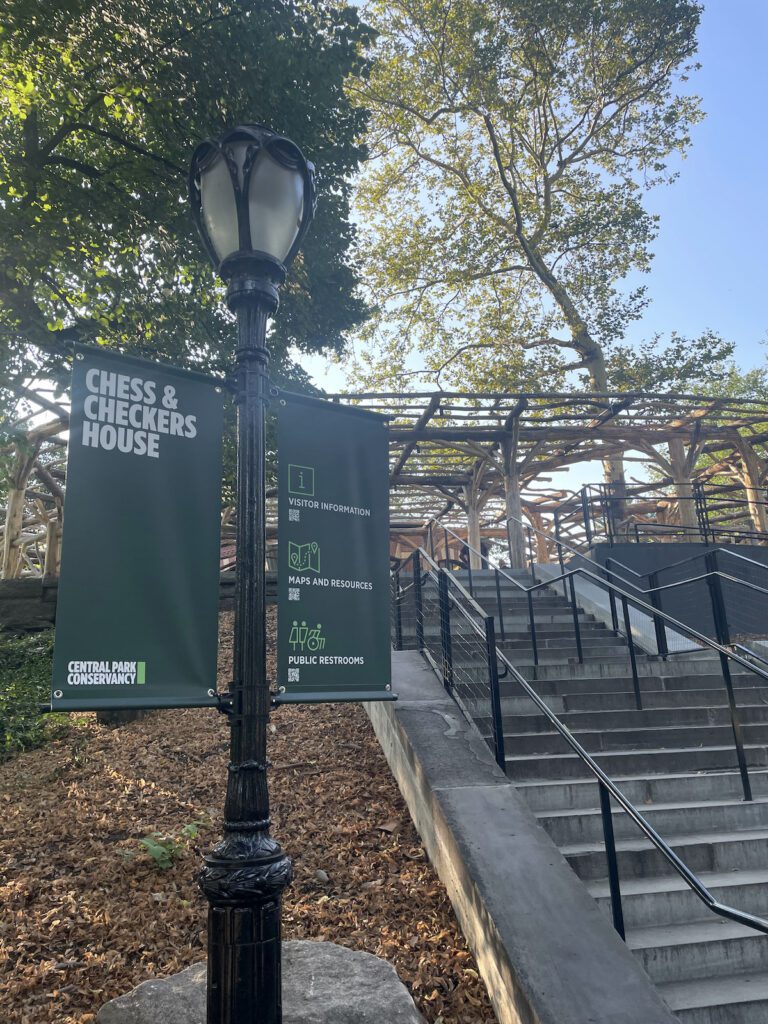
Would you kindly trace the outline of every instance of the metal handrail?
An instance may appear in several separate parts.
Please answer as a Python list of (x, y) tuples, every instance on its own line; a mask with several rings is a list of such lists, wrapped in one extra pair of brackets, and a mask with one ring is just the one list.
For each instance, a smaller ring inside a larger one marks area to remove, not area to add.
[(715, 913), (768, 934), (768, 921), (718, 902), (698, 878), (673, 851), (665, 841), (645, 819), (567, 728), (502, 652), (498, 652), (498, 656), (504, 663), (517, 682), (562, 737), (587, 766), (598, 781), (610, 794), (701, 900)]
[[(574, 620), (574, 631), (579, 663), (583, 662), (583, 656), (575, 593), (575, 577), (584, 577), (607, 591), (611, 600), (613, 614), (617, 597), (621, 600), (626, 638), (628, 643), (635, 697), (636, 707), (642, 710), (642, 696), (640, 687), (628, 607), (629, 602), (637, 609), (649, 615), (664, 639), (664, 623), (698, 643), (718, 653), (728, 702), (731, 725), (745, 800), (749, 801), (753, 799), (743, 742), (741, 725), (731, 677), (730, 662), (735, 662), (763, 679), (768, 681), (768, 674), (719, 641), (715, 641), (665, 612), (583, 568), (575, 568), (547, 581), (527, 587), (505, 574), (517, 587), (527, 593), (533, 622), (532, 592), (561, 581), (565, 590), (567, 580), (570, 588), (570, 602)], [(534, 645), (534, 663), (538, 663)]]
[[(601, 578), (589, 570), (582, 568), (575, 568), (559, 576), (526, 589), (539, 589), (575, 575), (584, 575), (600, 586), (613, 591), (615, 595), (631, 601), (635, 607), (653, 616), (662, 618), (675, 629), (686, 632), (689, 636), (758, 673), (768, 679), (768, 673), (763, 673), (753, 666), (747, 665), (743, 658), (727, 648), (665, 612), (650, 605)], [(717, 572), (695, 578), (700, 580), (715, 575), (743, 583), (747, 582)], [(665, 589), (691, 582), (686, 580), (653, 589)], [(751, 588), (762, 590), (764, 589), (750, 583)]]
[(661, 572), (699, 559), (704, 558), (708, 555), (721, 553), (747, 562), (765, 571), (768, 571), (768, 565), (738, 553), (722, 547), (708, 549), (685, 559), (664, 566), (656, 571)]
[[(495, 649), (495, 656), (505, 667), (506, 674), (510, 674), (547, 720), (585, 764), (599, 784), (606, 851), (609, 862), (609, 881), (614, 927), (625, 938), (617, 861), (610, 806), (611, 796), (695, 894), (712, 912), (768, 935), (768, 921), (719, 902), (640, 813), (516, 668), (503, 651)], [(486, 621), (490, 618), (482, 607), (458, 580), (452, 579), (452, 583), (476, 612)], [(440, 568), (425, 550), (420, 549), (419, 554), (431, 567), (428, 575), (438, 584), (440, 576), (449, 579), (451, 574)], [(482, 637), (481, 629), (459, 602), (454, 599), (454, 604), (477, 634)], [(567, 575), (574, 575), (582, 570), (573, 570)], [(503, 745), (503, 725), (500, 739)], [(538, 584), (533, 590), (547, 584)]]

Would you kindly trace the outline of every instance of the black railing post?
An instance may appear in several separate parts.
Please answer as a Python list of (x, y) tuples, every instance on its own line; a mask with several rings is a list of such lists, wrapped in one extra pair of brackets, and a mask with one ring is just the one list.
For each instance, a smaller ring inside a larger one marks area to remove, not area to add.
[[(728, 699), (731, 723), (744, 796), (745, 801), (752, 801), (753, 797), (744, 748), (743, 732), (735, 697), (728, 655), (719, 651), (722, 673)], [(709, 588), (716, 636), (719, 644), (727, 647), (730, 643), (729, 629), (723, 597), (721, 579), (718, 571), (717, 552), (713, 550), (704, 554), (707, 571), (707, 583)]]
[(467, 544), (467, 552), (468, 558), (467, 562), (468, 576), (468, 588), (471, 596), (474, 597), (473, 577), (472, 560), (472, 552)]
[[(654, 615), (654, 628), (658, 654), (665, 659), (669, 655), (665, 623), (663, 619), (659, 616)], [(651, 589), (650, 594), (651, 603), (655, 609), (662, 612), (661, 596), (658, 590), (658, 571), (648, 574), (649, 585)]]
[(443, 685), (450, 693), (453, 687), (453, 666), (450, 621), (450, 600), (448, 590), (448, 583), (447, 570), (439, 570), (438, 579), (440, 623)]
[(605, 498), (606, 503), (605, 508), (606, 524), (609, 546), (613, 546), (615, 537), (614, 524), (613, 508), (609, 492), (606, 485)]
[(491, 710), (495, 759), (502, 771), (506, 772), (503, 724), (500, 695), (494, 621), (493, 616), (485, 616), (484, 620), (489, 679)]
[(498, 568), (494, 568), (497, 605), (499, 628), (502, 641), (505, 639), (505, 630), (504, 621), (502, 600), (500, 584), (500, 576)]
[[(611, 615), (612, 627), (614, 631), (618, 632), (619, 628), (615, 594), (611, 586), (608, 592)], [(609, 568), (609, 564), (613, 559), (606, 558), (603, 568), (609, 585), (613, 583), (611, 570)]]
[(445, 559), (446, 569), (450, 564), (450, 560), (449, 537), (447, 528), (443, 528), (444, 537), (445, 553)]
[(590, 516), (589, 504), (586, 487), (582, 487), (581, 492), (581, 503), (584, 527), (587, 545), (591, 548), (592, 544), (592, 528)]
[(396, 651), (403, 651), (402, 630), (402, 608), (400, 588), (400, 570), (399, 566), (392, 575), (393, 585), (393, 606), (395, 633), (395, 642), (394, 647)]
[[(560, 542), (560, 513), (555, 508), (555, 546), (557, 550), (557, 562), (560, 567), (560, 575), (565, 575), (565, 563), (562, 556), (562, 545)], [(568, 592), (567, 585), (563, 579), (562, 586), (562, 595), (567, 602), (568, 596)]]
[(625, 632), (628, 644), (635, 697), (636, 708), (641, 711), (643, 708), (637, 665), (635, 646), (633, 637), (628, 605), (627, 598), (622, 595), (621, 600)]
[(535, 563), (533, 549), (532, 531), (530, 526), (527, 527), (528, 537), (529, 559), (529, 564), (532, 582), (534, 584), (536, 583), (535, 570)]
[(424, 634), (423, 611), (421, 569), (421, 561), (419, 551), (414, 551), (413, 556), (413, 571), (414, 577), (413, 581), (415, 613), (415, 628), (417, 649), (420, 653), (424, 648)]
[(625, 938), (625, 932), (618, 865), (615, 843), (610, 794), (603, 782), (599, 780), (600, 803), (605, 847), (608, 866), (608, 874), (612, 916), (614, 927), (623, 940)]
[(529, 614), (530, 632), (534, 661), (534, 665), (538, 666), (539, 662), (538, 652), (537, 637), (534, 612), (534, 604), (532, 590), (528, 589), (527, 594), (528, 606)]
[(719, 570), (717, 550), (706, 552), (704, 557), (707, 574), (707, 583), (709, 588), (716, 638), (723, 646), (729, 646), (731, 642), (727, 613)]
[(703, 485), (699, 482), (693, 484), (696, 513), (705, 546), (709, 545), (709, 537), (710, 531), (708, 510), (706, 496)]
[(574, 627), (575, 638), (578, 660), (581, 665), (584, 661), (580, 625), (575, 591), (574, 576), (569, 576), (570, 598)]
[(435, 560), (434, 542), (433, 531), (433, 525), (431, 520), (427, 528), (427, 536), (429, 552), (432, 559)]

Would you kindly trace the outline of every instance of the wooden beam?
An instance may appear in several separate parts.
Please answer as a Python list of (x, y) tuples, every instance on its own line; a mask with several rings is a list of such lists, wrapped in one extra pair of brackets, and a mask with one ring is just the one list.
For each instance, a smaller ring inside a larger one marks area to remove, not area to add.
[[(441, 399), (441, 395), (433, 395), (427, 406), (421, 414), (415, 424), (414, 429), (419, 430), (424, 429), (427, 425), (440, 405)], [(416, 442), (407, 443), (404, 448), (391, 471), (390, 476), (391, 482), (401, 472), (414, 449), (416, 445)]]

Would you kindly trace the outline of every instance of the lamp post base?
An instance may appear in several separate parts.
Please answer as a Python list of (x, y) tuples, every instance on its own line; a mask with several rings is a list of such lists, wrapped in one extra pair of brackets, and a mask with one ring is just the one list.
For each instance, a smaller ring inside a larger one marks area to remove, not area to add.
[(282, 1024), (281, 939), (281, 894), (292, 878), (292, 864), (275, 840), (264, 833), (248, 834), (237, 833), (227, 836), (206, 859), (198, 879), (200, 887), (210, 904), (208, 919), (208, 981), (207, 1024)]

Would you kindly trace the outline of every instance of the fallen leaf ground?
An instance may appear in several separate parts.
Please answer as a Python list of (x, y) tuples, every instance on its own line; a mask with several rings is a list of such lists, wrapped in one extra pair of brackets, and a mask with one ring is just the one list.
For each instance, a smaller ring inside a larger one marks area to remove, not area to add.
[[(151, 976), (169, 975), (205, 958), (205, 905), (192, 878), (202, 851), (218, 838), (227, 756), (227, 729), (224, 717), (208, 709), (155, 712), (115, 731), (97, 724), (94, 715), (73, 716), (71, 732), (43, 748), (19, 755), (0, 766), (0, 1019), (6, 1024), (93, 1024), (99, 1005)], [(430, 865), (363, 710), (358, 704), (282, 707), (273, 714), (270, 746), (274, 831), (294, 860), (295, 878), (284, 903), (284, 937), (326, 939), (377, 954), (393, 963), (427, 1020), (439, 1024), (480, 1024), (494, 1020), (485, 989), (458, 928), (445, 892)], [(170, 853), (172, 866), (162, 870), (139, 841), (154, 832)], [(230, 677), (231, 617), (222, 616), (220, 685)]]

